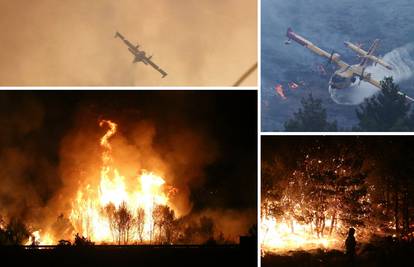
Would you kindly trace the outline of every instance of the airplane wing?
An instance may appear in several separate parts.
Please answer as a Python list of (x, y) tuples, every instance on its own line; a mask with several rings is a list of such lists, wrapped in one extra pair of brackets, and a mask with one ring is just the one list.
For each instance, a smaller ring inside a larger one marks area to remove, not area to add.
[[(379, 89), (382, 90), (382, 87), (379, 81), (376, 80), (371, 78), (371, 74), (369, 73), (365, 74), (363, 73), (359, 73), (360, 77), (363, 77), (363, 80), (373, 85)], [(411, 97), (407, 95), (400, 91), (398, 91), (398, 94), (403, 96), (407, 99), (413, 102), (414, 102), (414, 98)]]
[[(115, 38), (119, 38), (128, 46), (128, 50), (137, 58), (138, 53), (141, 52), (138, 50), (138, 46), (139, 45), (135, 46), (130, 42), (121, 34), (118, 32), (116, 32), (115, 37)], [(141, 57), (140, 55), (139, 60), (141, 60), (145, 63), (150, 65), (159, 72), (162, 76), (163, 79), (166, 75), (167, 77), (167, 73), (163, 70), (151, 60), (151, 57), (145, 57), (145, 53), (143, 53), (142, 60)], [(136, 62), (136, 59), (134, 59), (134, 62)]]
[(288, 40), (293, 40), (299, 44), (307, 48), (317, 55), (324, 57), (335, 63), (341, 68), (347, 68), (349, 65), (340, 59), (340, 55), (336, 53), (329, 53), (315, 45), (311, 42), (303, 37), (297, 34), (290, 28), (288, 28), (286, 36), (290, 39)]
[(121, 34), (118, 32), (116, 32), (115, 37), (116, 38), (118, 37), (127, 45), (130, 50), (131, 48), (130, 52), (134, 54), (133, 52), (138, 52), (137, 47), (135, 46), (130, 42)]
[(379, 44), (379, 39), (376, 39), (369, 49), (370, 50), (366, 51), (362, 49), (358, 46), (350, 42), (344, 42), (345, 45), (352, 50), (358, 54), (362, 59), (359, 65), (363, 67), (366, 67), (370, 61), (374, 62), (375, 64), (379, 64), (390, 70), (393, 68), (387, 63), (383, 60), (375, 56), (374, 55), (375, 50), (378, 48)]
[(369, 60), (368, 56), (374, 55), (373, 54), (377, 48), (379, 44), (379, 39), (376, 39), (371, 46), (367, 52), (363, 51), (365, 52), (365, 55), (362, 54), (362, 59), (360, 63), (360, 66), (367, 66)]
[(167, 73), (152, 61), (149, 57), (145, 57), (145, 59), (143, 59), (144, 62), (150, 65), (162, 75), (162, 79), (163, 78), (168, 75)]

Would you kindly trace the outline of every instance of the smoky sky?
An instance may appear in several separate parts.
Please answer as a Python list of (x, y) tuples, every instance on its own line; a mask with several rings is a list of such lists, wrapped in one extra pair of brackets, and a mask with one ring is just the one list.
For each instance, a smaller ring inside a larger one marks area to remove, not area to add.
[[(114, 1), (110, 0), (90, 1), (77, 0), (65, 1), (43, 0), (38, 1), (22, 0), (11, 1), (0, 0), (0, 24), (2, 48), (0, 52), (0, 85), (15, 86), (93, 86), (97, 85), (110, 86), (230, 86), (257, 61), (257, 1), (253, 0), (242, 1), (234, 0), (217, 1), (213, 0), (184, 0), (180, 1), (160, 0), (124, 0)], [(143, 64), (132, 64), (133, 57), (122, 42), (114, 37), (116, 31), (120, 32), (133, 44), (138, 44), (149, 55), (153, 55), (152, 60), (169, 74), (163, 80), (158, 72)], [(247, 79), (243, 85), (253, 86), (257, 84), (257, 72)]]
[[(315, 44), (329, 52), (333, 50), (341, 55), (344, 60), (353, 65), (360, 61), (353, 52), (345, 47), (343, 41), (350, 41), (356, 43), (363, 43), (363, 49), (367, 49), (374, 39), (381, 39), (377, 54), (381, 56), (394, 49), (414, 42), (413, 15), (414, 7), (411, 0), (399, 0), (395, 1), (377, 0), (362, 1), (354, 0), (323, 0), (317, 1), (295, 0), (291, 1), (275, 0), (263, 0), (262, 4), (261, 21), (261, 58), (262, 66), (261, 70), (262, 110), (262, 131), (282, 131), (284, 122), (290, 118), (301, 105), (300, 100), (311, 93), (315, 97), (322, 99), (323, 103), (327, 110), (329, 120), (337, 120), (339, 128), (348, 129), (355, 125), (357, 120), (355, 112), (357, 105), (343, 105), (337, 104), (332, 100), (328, 91), (329, 76), (322, 77), (314, 71), (316, 63), (326, 66), (327, 60), (316, 56), (310, 51), (294, 42), (289, 45), (284, 44), (286, 32), (289, 27)], [(275, 92), (274, 88), (276, 84), (282, 84), (288, 100), (283, 100)], [(290, 81), (304, 81), (307, 85), (292, 91), (287, 85)], [(400, 84), (400, 88), (405, 92), (412, 91), (412, 78)]]
[[(133, 131), (135, 122), (150, 121), (155, 125), (154, 147), (167, 162), (170, 157), (176, 167), (172, 170), (180, 177), (195, 176), (188, 180), (190, 192), (189, 200), (192, 204), (192, 213), (207, 209), (256, 210), (257, 196), (257, 93), (253, 91), (135, 91), (78, 91), (0, 91), (0, 142), (1, 146), (0, 159), (2, 186), (0, 192), (3, 213), (8, 207), (23, 214), (12, 214), (24, 217), (28, 207), (44, 208), (53, 199), (58, 199), (55, 193), (62, 189), (68, 181), (62, 178), (59, 169), (62, 164), (62, 149), (68, 148), (68, 134), (81, 125), (88, 125), (92, 128), (102, 132), (97, 123), (100, 119), (110, 119), (118, 123), (120, 134)], [(170, 156), (178, 152), (165, 150), (173, 138), (181, 141), (169, 150), (179, 149), (182, 155), (175, 157)], [(197, 172), (187, 170), (189, 165), (187, 151), (198, 167)], [(195, 151), (191, 148), (180, 148), (196, 144), (200, 151)], [(199, 135), (201, 144), (189, 140)], [(180, 166), (184, 166), (185, 171), (179, 170)]]

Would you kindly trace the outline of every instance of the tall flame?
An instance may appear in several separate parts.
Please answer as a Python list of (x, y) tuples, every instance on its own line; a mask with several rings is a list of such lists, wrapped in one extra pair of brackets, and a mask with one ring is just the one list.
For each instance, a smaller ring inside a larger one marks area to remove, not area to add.
[[(102, 155), (102, 166), (100, 172), (100, 178), (99, 185), (93, 186), (89, 184), (78, 190), (76, 198), (72, 205), (72, 210), (69, 217), (76, 231), (80, 234), (87, 237), (96, 242), (115, 242), (113, 226), (105, 211), (109, 206), (116, 210), (125, 208), (131, 213), (134, 218), (138, 218), (143, 225), (142, 231), (130, 231), (127, 243), (146, 242), (151, 242), (154, 235), (154, 223), (153, 214), (154, 208), (158, 205), (168, 205), (169, 201), (168, 194), (165, 193), (165, 180), (161, 177), (152, 172), (142, 170), (138, 177), (133, 178), (133, 186), (129, 186), (126, 179), (114, 165), (110, 140), (117, 133), (117, 124), (108, 120), (103, 120), (98, 124), (102, 127), (108, 127), (108, 130), (100, 140), (100, 144), (103, 150)], [(138, 220), (132, 222), (138, 224)]]

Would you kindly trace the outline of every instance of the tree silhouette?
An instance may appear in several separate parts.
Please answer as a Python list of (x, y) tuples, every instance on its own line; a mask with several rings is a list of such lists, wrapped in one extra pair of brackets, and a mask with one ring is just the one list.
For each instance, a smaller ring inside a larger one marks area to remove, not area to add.
[(142, 243), (144, 238), (144, 234), (145, 216), (145, 210), (141, 208), (139, 208), (137, 209), (136, 222), (137, 234), (140, 241)]
[(157, 234), (158, 232), (157, 240), (162, 243), (164, 242), (171, 243), (172, 239), (172, 236), (175, 217), (174, 211), (167, 206), (165, 205), (158, 205), (154, 208), (153, 215), (154, 229), (158, 229)]
[(4, 230), (5, 237), (6, 241), (6, 244), (11, 245), (21, 245), (25, 243), (30, 237), (31, 235), (27, 227), (20, 219), (16, 218), (12, 218), (9, 222)]
[(335, 145), (327, 147), (318, 144), (305, 152), (302, 159), (297, 161), (297, 167), (286, 173), (286, 178), (280, 181), (280, 185), (275, 184), (276, 190), (281, 190), (281, 194), (275, 194), (270, 190), (266, 192), (264, 199), (268, 200), (267, 193), (273, 205), (265, 208), (266, 215), (282, 218), (290, 223), (291, 233), (295, 232), (295, 221), (305, 225), (309, 225), (312, 233), (319, 237), (330, 235), (337, 230), (341, 230), (345, 227), (362, 225), (371, 213), (368, 186), (366, 181), (367, 175), (362, 168), (364, 160), (359, 154), (357, 145), (348, 147), (348, 146)]
[(62, 214), (60, 214), (57, 218), (55, 222), (52, 224), (51, 229), (53, 236), (58, 236), (62, 238), (70, 238), (74, 233), (74, 229), (69, 219), (67, 218)]
[(118, 242), (118, 244), (128, 244), (131, 235), (132, 235), (134, 224), (134, 219), (132, 213), (128, 209), (126, 202), (122, 202), (117, 209), (111, 202), (105, 207), (105, 211), (107, 214), (109, 221), (110, 227), (113, 237), (114, 241)]
[(116, 209), (115, 205), (112, 203), (108, 203), (104, 208), (104, 212), (106, 215), (108, 219), (110, 231), (111, 231), (112, 238), (114, 242), (118, 240), (117, 230), (116, 232), (117, 227), (115, 219), (115, 215)]
[(93, 246), (95, 244), (91, 240), (83, 236), (81, 236), (77, 233), (75, 236), (74, 246), (83, 247)]
[(200, 235), (205, 237), (207, 240), (210, 239), (214, 239), (214, 222), (212, 218), (204, 216), (203, 215), (200, 219), (199, 224), (199, 231)]
[(394, 84), (392, 77), (386, 77), (381, 83), (382, 90), (376, 95), (370, 98), (366, 99), (356, 111), (357, 116), (359, 121), (356, 130), (361, 131), (408, 131), (413, 129), (412, 123), (409, 123), (409, 116), (410, 104), (403, 95), (399, 94), (399, 89), (398, 85)]
[(337, 131), (337, 125), (336, 121), (332, 122), (327, 122), (327, 114), (325, 108), (323, 108), (321, 99), (315, 99), (311, 93), (307, 99), (304, 98), (301, 100), (302, 106), (298, 111), (294, 113), (292, 118), (285, 122), (284, 127), (286, 131), (295, 132), (308, 132), (331, 131)]

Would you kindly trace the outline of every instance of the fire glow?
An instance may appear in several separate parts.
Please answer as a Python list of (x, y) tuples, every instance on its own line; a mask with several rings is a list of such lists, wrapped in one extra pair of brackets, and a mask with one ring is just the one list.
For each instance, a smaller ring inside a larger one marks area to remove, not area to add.
[(102, 120), (99, 127), (109, 127), (104, 136), (100, 140), (100, 144), (102, 148), (102, 166), (100, 172), (100, 180), (98, 186), (92, 186), (88, 184), (84, 187), (78, 190), (76, 198), (73, 202), (69, 218), (76, 232), (98, 243), (116, 243), (121, 244), (144, 243), (148, 243), (152, 242), (157, 234), (157, 230), (154, 224), (154, 213), (158, 207), (164, 207), (169, 205), (169, 194), (176, 189), (168, 189), (163, 178), (152, 172), (143, 170), (134, 178), (132, 186), (128, 184), (126, 179), (122, 174), (122, 170), (118, 170), (114, 165), (110, 140), (117, 132), (117, 124), (108, 120)]
[(357, 164), (351, 164), (348, 159), (342, 157), (330, 159), (326, 161), (306, 155), (301, 165), (277, 185), (268, 189), (267, 198), (262, 199), (261, 234), (261, 244), (263, 253), (270, 252), (284, 252), (296, 250), (329, 249), (337, 249), (342, 250), (345, 238), (349, 227), (357, 228), (360, 241), (365, 238), (365, 230), (369, 215), (372, 210), (371, 206), (370, 193), (375, 188), (367, 184), (365, 180), (366, 176), (351, 168)]
[[(334, 233), (321, 235), (317, 235), (312, 224), (304, 224), (295, 220), (277, 219), (274, 217), (266, 216), (261, 218), (261, 245), (263, 253), (270, 252), (284, 252), (292, 250), (307, 250), (320, 248), (325, 249), (341, 248), (342, 243), (341, 242), (342, 238), (336, 234), (336, 230)], [(330, 220), (327, 220), (326, 224), (330, 224)], [(340, 224), (335, 227), (340, 228)]]

